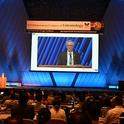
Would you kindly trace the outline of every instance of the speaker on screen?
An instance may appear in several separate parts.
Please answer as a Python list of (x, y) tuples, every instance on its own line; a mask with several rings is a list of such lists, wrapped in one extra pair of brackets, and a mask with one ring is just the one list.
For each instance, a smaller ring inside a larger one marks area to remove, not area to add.
[(124, 81), (119, 81), (118, 86), (119, 84), (119, 89), (120, 91), (124, 91)]

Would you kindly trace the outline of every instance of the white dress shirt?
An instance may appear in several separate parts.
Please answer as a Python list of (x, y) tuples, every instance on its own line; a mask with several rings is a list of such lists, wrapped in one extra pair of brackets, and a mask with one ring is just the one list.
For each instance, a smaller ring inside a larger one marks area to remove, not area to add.
[(74, 59), (73, 52), (71, 52), (67, 51), (67, 66), (74, 65)]
[(51, 115), (51, 120), (61, 120), (66, 122), (66, 115), (64, 110), (60, 108), (59, 109), (57, 112), (54, 108), (52, 108), (50, 109)]

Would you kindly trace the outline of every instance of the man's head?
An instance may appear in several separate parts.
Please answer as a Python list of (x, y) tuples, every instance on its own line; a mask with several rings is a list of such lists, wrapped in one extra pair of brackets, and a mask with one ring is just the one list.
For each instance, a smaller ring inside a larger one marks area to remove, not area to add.
[(68, 40), (67, 42), (66, 40), (66, 46), (68, 51), (71, 52), (73, 51), (74, 46), (74, 42), (72, 40)]

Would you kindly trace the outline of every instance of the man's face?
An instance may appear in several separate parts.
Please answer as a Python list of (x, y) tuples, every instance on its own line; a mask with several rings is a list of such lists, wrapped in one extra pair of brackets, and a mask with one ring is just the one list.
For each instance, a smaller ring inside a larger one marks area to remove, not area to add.
[(73, 42), (67, 42), (66, 47), (67, 45), (67, 50), (70, 52), (74, 51), (73, 50), (74, 45)]

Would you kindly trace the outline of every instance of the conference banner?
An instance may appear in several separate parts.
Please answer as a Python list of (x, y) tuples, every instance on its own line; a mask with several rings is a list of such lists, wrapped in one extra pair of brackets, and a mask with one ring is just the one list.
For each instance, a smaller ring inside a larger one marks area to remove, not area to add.
[(65, 32), (63, 31), (68, 32), (69, 30), (69, 32), (73, 31), (74, 32), (88, 31), (95, 30), (101, 30), (101, 29), (103, 26), (104, 25), (100, 22), (83, 21), (39, 21), (27, 20), (27, 30), (32, 31), (44, 31), (51, 32), (56, 31)]

